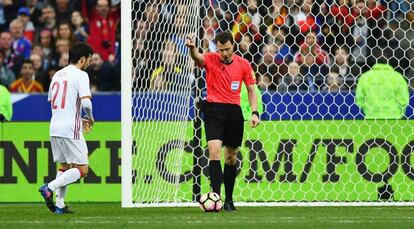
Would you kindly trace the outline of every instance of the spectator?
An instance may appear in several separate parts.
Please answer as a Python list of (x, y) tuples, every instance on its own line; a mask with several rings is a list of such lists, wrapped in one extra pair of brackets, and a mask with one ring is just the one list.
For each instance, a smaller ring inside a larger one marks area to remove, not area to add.
[(274, 62), (274, 58), (276, 51), (276, 46), (274, 45), (267, 45), (262, 48), (262, 58), (261, 62), (258, 66), (256, 71), (258, 74), (258, 82), (259, 88), (263, 89), (265, 88), (271, 90), (276, 90), (277, 85), (279, 82), (281, 78), (278, 67)]
[(58, 39), (56, 42), (56, 54), (59, 56), (63, 54), (64, 53), (69, 53), (70, 43), (67, 39)]
[(280, 27), (284, 25), (290, 25), (293, 23), (293, 19), (291, 15), (288, 13), (289, 9), (283, 4), (283, 0), (274, 0), (265, 15), (264, 22), (268, 27), (268, 30), (271, 31), (273, 30), (273, 27)]
[(215, 33), (214, 29), (210, 28), (206, 30), (205, 35), (202, 41), (202, 46), (203, 50), (206, 50), (210, 52), (215, 52), (217, 51), (217, 47), (214, 41)]
[[(49, 91), (50, 80), (48, 74), (47, 76), (47, 71), (50, 65), (50, 60), (46, 59), (41, 45), (36, 44), (38, 45), (34, 45), (32, 51), (32, 55), (30, 55), (30, 59), (33, 63), (35, 70), (35, 79), (42, 84), (43, 88), (45, 91)], [(37, 64), (39, 60), (39, 58), (41, 62), (39, 65)], [(38, 67), (40, 64), (40, 70)]]
[(413, 33), (414, 31), (408, 28), (404, 30), (404, 23), (399, 24), (396, 20), (389, 23), (389, 27), (383, 31), (383, 37), (379, 41), (379, 47), (386, 47), (382, 52), (386, 52), (390, 51), (392, 55), (390, 55), (389, 64), (395, 68), (399, 72), (407, 78), (411, 80), (414, 76), (413, 67), (406, 67), (410, 66), (410, 62), (413, 63), (414, 57), (414, 42), (413, 44), (414, 38)]
[(17, 19), (18, 19), (23, 23), (24, 29), (24, 36), (32, 43), (33, 43), (35, 34), (35, 28), (32, 21), (30, 19), (30, 9), (27, 7), (21, 7), (18, 12), (18, 16)]
[[(213, 8), (215, 8), (216, 14), (226, 21), (232, 21), (233, 15), (236, 15), (238, 10), (238, 2), (242, 2), (240, 1), (228, 0), (214, 1), (204, 0), (204, 7), (208, 8), (209, 7), (211, 3), (213, 3)], [(228, 29), (230, 28), (225, 28), (221, 27), (223, 31)]]
[(334, 72), (338, 74), (338, 76), (343, 82), (341, 89), (351, 89), (355, 87), (356, 77), (356, 76), (360, 75), (360, 72), (358, 72), (359, 68), (351, 65), (349, 62), (350, 57), (349, 54), (348, 49), (343, 47), (339, 47), (341, 48), (336, 49), (335, 54), (333, 61), (333, 65), (331, 67), (331, 71), (330, 71), (332, 74), (332, 69), (336, 70)]
[(257, 63), (260, 57), (261, 56), (257, 55), (257, 45), (254, 44), (252, 40), (252, 38), (249, 34), (245, 34), (241, 37), (243, 38), (237, 43), (238, 47), (237, 51), (236, 49), (236, 54), (240, 56), (241, 56), (247, 60), (252, 63), (252, 62)]
[(213, 15), (208, 14), (203, 20), (203, 36), (204, 36), (202, 40), (202, 49), (205, 51), (215, 52), (217, 48), (215, 43), (214, 40), (215, 35), (221, 27), (220, 27), (216, 17)]
[(191, 23), (186, 20), (186, 16), (188, 15), (188, 6), (180, 4), (176, 8), (175, 20), (173, 25), (174, 27), (174, 31), (170, 38), (176, 43), (182, 56), (188, 56), (188, 50), (185, 45), (186, 37), (187, 35), (188, 37), (187, 31), (191, 30), (190, 29), (190, 24)]
[[(368, 1), (363, 1), (365, 6), (364, 10), (364, 16), (367, 21), (367, 25), (369, 29), (366, 45), (368, 49), (368, 55), (372, 57), (371, 53), (374, 49), (380, 45), (378, 41), (383, 37), (383, 31), (388, 24), (386, 20), (385, 13), (386, 7), (378, 0), (366, 0)], [(369, 65), (372, 66), (372, 64), (376, 62), (375, 58), (368, 58)], [(359, 2), (360, 0), (356, 0)]]
[(50, 65), (55, 65), (56, 63), (56, 61), (54, 59), (55, 53), (54, 46), (54, 42), (51, 30), (44, 28), (40, 33), (40, 44), (42, 48), (43, 56), (44, 57), (43, 60), (44, 60), (43, 67), (45, 70), (49, 68)]
[(29, 59), (31, 51), (31, 43), (28, 39), (24, 37), (24, 29), (23, 24), (20, 20), (16, 19), (10, 23), (10, 29), (13, 40), (13, 50), (17, 53), (15, 54), (20, 55), (25, 59)]
[[(301, 45), (298, 52), (296, 53), (294, 58), (297, 63), (301, 64), (305, 62), (309, 65), (313, 64), (314, 63), (319, 66), (326, 65), (330, 65), (330, 62), (329, 57), (327, 52), (320, 47), (317, 43), (317, 39), (316, 32), (312, 31), (313, 32), (309, 32), (306, 36), (305, 43)], [(310, 57), (312, 58), (312, 62), (308, 61), (307, 63), (305, 59), (305, 57)]]
[[(311, 12), (314, 2), (314, 0), (304, 0), (302, 6), (296, 15), (294, 15), (296, 25), (299, 29), (300, 33), (304, 36), (305, 35), (311, 31), (319, 31), (319, 27), (318, 25), (315, 17)], [(300, 36), (298, 41), (302, 40)]]
[[(56, 20), (56, 13), (54, 8), (50, 5), (45, 5), (43, 9), (42, 10), (42, 14), (41, 19), (42, 25), (39, 30), (39, 31), (43, 31), (43, 29), (48, 29), (51, 31), (53, 31), (54, 30), (57, 23)], [(35, 39), (38, 40), (40, 39)]]
[[(83, 18), (84, 18), (86, 22), (90, 22), (90, 20), (93, 15), (94, 8), (96, 4), (96, 0), (70, 0), (70, 4), (72, 8), (72, 9), (76, 9), (80, 11)], [(138, 11), (134, 13), (140, 14), (139, 13), (142, 9), (140, 6), (140, 4), (144, 5), (144, 1), (140, 2), (141, 1), (134, 1), (133, 8), (134, 9), (138, 9)], [(138, 17), (135, 18), (139, 18), (138, 15), (133, 15)]]
[(320, 90), (324, 83), (325, 77), (329, 71), (329, 67), (328, 69), (329, 64), (328, 59), (319, 47), (313, 48), (306, 45), (302, 45), (300, 50), (295, 59), (298, 61), (296, 61), (300, 66), (301, 73), (305, 76), (306, 81), (310, 91), (315, 92)]
[(304, 75), (310, 90), (314, 92), (321, 90), (325, 80), (325, 77), (329, 72), (330, 61), (327, 52), (318, 45), (316, 41), (316, 33), (313, 31), (306, 35), (305, 43), (301, 45), (299, 50), (296, 54), (294, 58), (297, 63), (301, 66), (301, 74)]
[(69, 41), (71, 46), (73, 44), (77, 41), (77, 40), (73, 32), (71, 24), (69, 22), (63, 21), (65, 22), (61, 22), (58, 26), (57, 35), (57, 39), (64, 39)]
[(43, 63), (42, 56), (37, 53), (36, 53), (33, 51), (30, 57), (30, 61), (33, 63), (34, 73), (35, 77), (34, 78), (37, 82), (41, 83), (43, 87), (47, 92), (49, 87), (50, 82), (46, 76), (46, 73), (44, 69), (43, 68)]
[(3, 31), (7, 29), (8, 27), (7, 20), (6, 22), (5, 12), (3, 4), (0, 4), (0, 31)]
[(338, 48), (335, 52), (334, 60), (333, 61), (333, 65), (337, 66), (339, 70), (339, 72), (338, 70), (339, 75), (344, 77), (350, 74), (350, 67), (348, 62), (349, 56), (348, 52), (345, 48), (341, 47), (342, 48)]
[(307, 91), (308, 87), (305, 81), (304, 76), (300, 74), (299, 65), (295, 62), (290, 62), (288, 65), (288, 69), (287, 74), (283, 75), (281, 83), (278, 86), (277, 91), (281, 92), (285, 92), (289, 91), (290, 92), (294, 92)]
[(59, 68), (63, 68), (67, 66), (69, 63), (69, 54), (67, 53), (62, 53), (59, 58), (58, 65)]
[(394, 70), (391, 66), (387, 64), (387, 60), (384, 58), (379, 58), (378, 64), (374, 65), (372, 69), (361, 76), (358, 82), (356, 90), (356, 103), (363, 111), (366, 119), (401, 119), (405, 114), (406, 108), (409, 103), (409, 95), (407, 82), (402, 75)]
[[(380, 20), (383, 22), (385, 22), (385, 15), (386, 7), (378, 0), (366, 0), (366, 4), (367, 10), (364, 16), (368, 19), (371, 19)], [(386, 24), (384, 23), (378, 23), (377, 26), (384, 28)]]
[[(182, 68), (176, 65), (177, 51), (177, 47), (175, 43), (171, 40), (167, 40), (164, 44), (162, 51), (162, 59), (161, 66), (155, 69), (155, 70), (151, 75), (150, 89), (157, 91), (179, 91), (187, 89), (191, 84), (189, 76), (185, 76)], [(174, 83), (178, 81), (183, 82), (179, 84)]]
[(293, 61), (293, 58), (292, 49), (288, 44), (288, 42), (286, 42), (286, 33), (284, 29), (278, 29), (278, 32), (274, 32), (276, 40), (275, 42), (278, 46), (278, 48), (277, 52), (275, 56), (275, 63), (279, 65), (285, 63), (287, 63)]
[(102, 59), (99, 53), (94, 53), (92, 56), (90, 66), (88, 70), (88, 73), (91, 80), (91, 90), (94, 91), (113, 91), (115, 87), (119, 80), (115, 77), (114, 73), (114, 69), (112, 68), (111, 64), (107, 62)]
[[(291, 5), (289, 8), (287, 7), (288, 3), (283, 4), (283, 0), (276, 0), (272, 2), (272, 6), (266, 14), (265, 19), (264, 26), (266, 31), (262, 33), (267, 33), (266, 43), (277, 42), (272, 39), (276, 38), (283, 46), (293, 47), (293, 54), (297, 49), (298, 45), (300, 45), (304, 38), (298, 40), (299, 28), (295, 23), (295, 19), (293, 15), (298, 15), (298, 9), (296, 5)], [(283, 37), (280, 36), (283, 35)]]
[(53, 58), (54, 62), (58, 64), (60, 59), (62, 55), (66, 53), (66, 54), (69, 53), (70, 45), (70, 44), (69, 40), (64, 39), (60, 39), (56, 41), (56, 47), (55, 54)]
[(118, 20), (118, 15), (114, 14), (110, 14), (110, 8), (108, 0), (98, 0), (96, 7), (96, 15), (91, 19), (90, 24), (90, 35), (88, 38), (88, 42), (94, 51), (100, 54), (104, 61), (108, 61), (112, 62), (115, 58), (115, 37)]
[(11, 69), (15, 75), (19, 75), (20, 69), (23, 59), (20, 55), (16, 54), (13, 49), (13, 41), (12, 36), (10, 32), (2, 32), (0, 35), (0, 49), (4, 52), (5, 56), (4, 63), (5, 64), (7, 68)]
[(5, 66), (4, 61), (5, 57), (5, 53), (4, 52), (0, 50), (0, 85), (2, 85), (6, 87), (7, 88), (9, 88), (13, 81), (14, 82), (15, 80), (15, 74), (9, 69)]
[(49, 81), (49, 85), (48, 88), (50, 85), (50, 81), (51, 83), (52, 78), (57, 71), (61, 69), (61, 68), (56, 65), (52, 66), (48, 66), (50, 67), (46, 70), (46, 76), (48, 83)]
[(259, 4), (258, 0), (247, 0), (247, 12), (249, 15), (252, 21), (254, 28), (254, 29), (258, 31), (260, 26), (262, 25), (262, 18), (264, 18), (260, 15), (259, 8)]
[(326, 85), (323, 89), (324, 91), (333, 92), (340, 92), (342, 89), (344, 79), (339, 75), (339, 68), (336, 67), (338, 66), (334, 66), (331, 70), (327, 77), (326, 84)]
[(268, 91), (275, 90), (275, 85), (273, 84), (271, 76), (268, 74), (264, 75), (263, 75), (258, 79), (258, 83), (257, 84), (259, 89), (263, 91)]
[[(408, 21), (412, 23), (414, 20), (414, 13), (412, 10), (409, 12), (408, 13), (407, 17)], [(414, 9), (414, 2), (411, 2), (411, 6), (408, 2), (410, 9), (413, 9)], [(400, 0), (402, 1), (404, 0)]]
[[(348, 28), (352, 26), (354, 23), (354, 16), (353, 18), (351, 7), (352, 9), (352, 3), (348, 0), (336, 0), (334, 4), (331, 9), (331, 13), (335, 18), (335, 23), (341, 26), (343, 25), (348, 27)], [(337, 31), (339, 32), (343, 32), (345, 31), (341, 29)]]
[(41, 59), (45, 58), (44, 57), (43, 49), (41, 45), (39, 44), (34, 44), (32, 48), (32, 50), (31, 54), (37, 54), (41, 56)]
[(56, 19), (56, 23), (59, 24), (63, 22), (63, 21), (67, 21), (71, 16), (73, 11), (70, 5), (69, 4), (69, 0), (55, 0), (55, 5)]
[(171, 1), (162, 0), (158, 1), (159, 6), (160, 20), (165, 23), (167, 24), (171, 24), (172, 20), (173, 21), (176, 9), (175, 5), (176, 4)]
[(349, 46), (352, 45), (353, 42), (351, 34), (351, 29), (355, 22), (355, 18), (352, 13), (352, 6), (350, 0), (337, 0), (335, 4), (332, 7), (330, 12), (334, 18), (334, 22), (330, 26), (330, 30), (333, 35), (335, 42), (334, 40), (336, 46), (341, 46), (345, 44)]
[(35, 54), (33, 53), (40, 55), (42, 58), (43, 60), (44, 55), (42, 46), (39, 44), (34, 44), (32, 48), (32, 50), (31, 54)]
[(39, 28), (41, 26), (41, 22), (42, 10), (44, 6), (44, 1), (33, 0), (29, 0), (31, 1), (28, 1), (27, 6), (29, 9), (31, 17), (30, 17), (32, 22), (33, 22), (35, 28)]
[[(160, 18), (158, 11), (158, 8), (156, 3), (146, 5), (144, 13), (144, 17), (147, 23), (147, 28), (143, 45), (144, 50), (146, 50), (145, 54), (145, 58), (148, 62), (146, 67), (148, 71), (146, 73), (151, 74), (158, 66), (154, 62), (149, 60), (161, 60), (161, 51), (163, 51), (159, 48), (163, 46), (163, 42), (167, 39), (167, 35), (164, 31), (165, 25), (159, 20)], [(148, 76), (148, 80), (152, 77)]]
[(261, 42), (262, 38), (259, 32), (259, 28), (256, 23), (260, 22), (261, 18), (258, 12), (257, 5), (257, 0), (249, 0), (251, 4), (248, 5), (248, 7), (244, 6), (245, 5), (240, 6), (240, 8), (235, 19), (235, 22), (232, 27), (232, 33), (234, 38), (236, 42), (240, 41), (243, 35), (247, 33), (251, 34), (255, 42), (260, 40)]
[(10, 25), (10, 22), (17, 18), (18, 9), (21, 7), (25, 6), (26, 2), (27, 1), (17, 0), (2, 0), (2, 4), (4, 12), (4, 16), (6, 20), (6, 24)]
[(143, 45), (143, 40), (141, 39), (136, 39), (134, 43), (135, 57), (137, 57), (133, 59), (134, 72), (133, 75), (133, 85), (135, 89), (139, 88), (139, 89), (144, 91), (149, 89), (150, 83), (150, 77), (148, 71), (148, 63), (147, 65), (148, 60), (145, 57), (145, 51)]
[(146, 21), (142, 19), (140, 19), (136, 21), (135, 30), (135, 35), (136, 39), (141, 40), (143, 41), (146, 37), (148, 29), (148, 25)]
[(149, 55), (144, 47), (144, 41), (147, 36), (147, 29), (148, 31), (147, 23), (142, 19), (137, 20), (134, 35), (135, 33), (135, 40), (133, 44), (133, 49), (135, 50), (134, 55), (137, 58), (133, 58), (134, 74), (133, 82), (135, 88), (139, 88), (141, 90), (146, 90), (149, 88), (150, 74), (148, 60)]
[(409, 21), (412, 22), (414, 21), (414, 14), (410, 9), (409, 1), (405, 0), (389, 0), (385, 1), (388, 2), (390, 10), (390, 12), (389, 19), (393, 20), (397, 20), (400, 21), (405, 18)]
[(40, 83), (33, 79), (34, 75), (34, 68), (33, 63), (29, 60), (25, 60), (23, 63), (20, 73), (20, 77), (15, 81), (11, 84), (10, 89), (11, 92), (24, 93), (43, 93), (44, 91), (43, 87)]
[(88, 24), (87, 24), (79, 11), (75, 11), (72, 13), (71, 20), (72, 24), (74, 28), (74, 30), (73, 32), (77, 40), (81, 41), (82, 42), (86, 42), (88, 38), (89, 29)]

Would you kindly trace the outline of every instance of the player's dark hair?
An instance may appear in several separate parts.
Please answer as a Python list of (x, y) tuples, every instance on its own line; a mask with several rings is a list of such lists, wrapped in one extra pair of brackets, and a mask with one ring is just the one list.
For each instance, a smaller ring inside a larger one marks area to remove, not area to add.
[(234, 41), (232, 33), (229, 31), (225, 31), (218, 33), (215, 37), (214, 41), (216, 42), (214, 43), (221, 42), (219, 43), (223, 44), (227, 42), (230, 41), (230, 42), (233, 46), (234, 42)]
[(69, 54), (69, 63), (71, 64), (75, 64), (83, 57), (87, 58), (94, 53), (90, 46), (85, 43), (81, 42), (78, 42), (76, 43), (70, 47)]

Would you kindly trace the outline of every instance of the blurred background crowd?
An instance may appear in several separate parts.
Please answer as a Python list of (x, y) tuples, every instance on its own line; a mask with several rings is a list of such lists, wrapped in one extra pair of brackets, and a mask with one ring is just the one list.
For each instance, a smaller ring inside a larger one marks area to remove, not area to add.
[[(132, 2), (133, 34), (133, 77), (135, 90), (153, 90), (157, 91), (184, 90), (194, 85), (193, 67), (184, 44), (187, 35), (192, 33), (200, 39), (200, 47), (204, 52), (217, 50), (213, 41), (215, 33), (225, 30), (231, 30), (235, 39), (235, 52), (250, 61), (258, 79), (258, 87), (263, 90), (283, 92), (290, 91), (353, 91), (360, 75), (368, 70), (382, 57), (388, 59), (390, 65), (403, 74), (412, 90), (414, 83), (414, 2), (407, 0), (202, 0), (198, 8), (189, 0), (136, 0)], [(25, 93), (47, 92), (51, 76), (58, 70), (68, 64), (68, 52), (70, 45), (77, 41), (87, 42), (94, 49), (91, 66), (88, 70), (92, 91), (120, 91), (120, 0), (1, 0), (0, 5), (0, 83), (12, 92)]]
[(51, 78), (56, 71), (68, 64), (68, 54), (69, 48), (73, 43), (78, 41), (87, 42), (93, 49), (94, 53), (92, 57), (91, 65), (88, 70), (92, 91), (120, 91), (120, 1), (99, 0), (3, 0), (0, 3), (0, 83), (8, 88), (11, 92), (22, 93), (39, 93), (48, 91)]
[(406, 0), (234, 0), (205, 0), (201, 2), (200, 23), (192, 19), (197, 9), (189, 7), (189, 1), (172, 0), (138, 1), (133, 3), (134, 11), (133, 15), (135, 31), (134, 36), (134, 77), (135, 87), (141, 90), (178, 90), (177, 81), (192, 84), (193, 78), (187, 51), (184, 45), (186, 36), (192, 31), (198, 31), (196, 35), (201, 41), (200, 46), (204, 52), (217, 50), (213, 40), (218, 31), (231, 30), (235, 39), (235, 52), (250, 61), (258, 79), (259, 89), (282, 92), (291, 91), (306, 91), (313, 92), (326, 91), (333, 92), (354, 90), (359, 76), (371, 68), (381, 58), (387, 59), (390, 65), (405, 76), (412, 90), (414, 82), (414, 2)]

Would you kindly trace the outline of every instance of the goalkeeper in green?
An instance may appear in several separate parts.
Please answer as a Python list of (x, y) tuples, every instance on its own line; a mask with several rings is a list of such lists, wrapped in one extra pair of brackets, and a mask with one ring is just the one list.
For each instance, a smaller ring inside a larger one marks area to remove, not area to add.
[(394, 68), (387, 64), (385, 60), (380, 60), (379, 63), (374, 65), (372, 69), (361, 76), (357, 84), (356, 93), (356, 103), (363, 111), (366, 119), (401, 119), (405, 114), (406, 108), (409, 102), (409, 95), (407, 82), (401, 74), (393, 69)]

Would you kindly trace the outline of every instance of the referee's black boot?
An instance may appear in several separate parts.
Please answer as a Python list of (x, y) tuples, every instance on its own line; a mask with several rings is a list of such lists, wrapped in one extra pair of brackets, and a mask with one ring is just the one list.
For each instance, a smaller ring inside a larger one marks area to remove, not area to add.
[(233, 203), (233, 201), (227, 201), (229, 202), (225, 202), (223, 207), (225, 211), (226, 210), (228, 212), (233, 212), (237, 211)]

